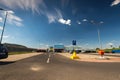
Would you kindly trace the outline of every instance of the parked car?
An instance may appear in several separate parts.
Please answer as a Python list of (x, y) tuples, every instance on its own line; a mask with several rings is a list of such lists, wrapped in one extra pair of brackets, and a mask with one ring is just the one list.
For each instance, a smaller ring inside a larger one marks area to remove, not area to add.
[(0, 59), (4, 59), (8, 57), (8, 51), (7, 47), (6, 47), (2, 44), (0, 44)]
[(112, 50), (112, 53), (120, 53), (120, 50)]

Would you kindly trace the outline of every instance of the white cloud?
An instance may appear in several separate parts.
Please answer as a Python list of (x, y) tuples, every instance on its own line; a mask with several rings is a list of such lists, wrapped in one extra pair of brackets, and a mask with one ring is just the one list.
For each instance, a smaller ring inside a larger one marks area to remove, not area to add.
[(4, 27), (0, 26), (0, 30), (3, 30), (3, 28)]
[[(17, 26), (23, 26), (22, 22), (23, 20), (19, 17), (15, 15), (13, 11), (8, 11), (7, 22), (10, 24), (15, 24)], [(3, 12), (1, 13), (3, 18), (4, 16), (5, 18), (6, 13), (7, 12)]]
[(110, 42), (111, 43), (107, 43), (107, 45), (111, 46), (115, 45), (114, 44)]
[(67, 23), (65, 24), (70, 26), (71, 24), (71, 20), (69, 19), (65, 22)]
[(49, 48), (49, 45), (44, 45), (48, 48)]
[(115, 43), (119, 41), (113, 40), (110, 42)]
[(0, 18), (0, 22), (3, 22), (3, 18), (1, 16)]
[(120, 42), (116, 40), (113, 40), (109, 42), (105, 45), (109, 48), (114, 47), (119, 47), (120, 43), (119, 45)]
[(10, 13), (12, 14), (8, 14), (8, 22), (11, 24), (15, 24), (17, 26), (22, 26), (23, 24), (22, 23), (22, 19), (19, 17), (15, 15), (13, 14), (15, 13)]
[(8, 36), (3, 36), (4, 39), (5, 37), (5, 39), (10, 37)]
[(63, 45), (63, 43), (59, 43), (59, 45)]
[(84, 22), (89, 21), (86, 19), (81, 20)]
[(106, 44), (106, 48), (111, 48), (115, 46), (113, 42), (110, 42)]
[(53, 12), (54, 13), (46, 12), (46, 16), (48, 19), (49, 23), (51, 23), (55, 22), (60, 18), (62, 18), (62, 14), (60, 10), (55, 8)]
[(111, 5), (111, 6), (118, 5), (120, 2), (120, 0), (114, 0)]
[(63, 24), (70, 25), (71, 25), (71, 20), (69, 19), (65, 20), (64, 21), (63, 16), (60, 10), (55, 8), (53, 12), (53, 13), (46, 12), (46, 16), (48, 19), (49, 23), (55, 23), (56, 21)]
[[(63, 18), (62, 14), (60, 10), (55, 8), (52, 10), (50, 11), (52, 11), (51, 13), (48, 9), (48, 7), (45, 3), (44, 0), (0, 0), (0, 5), (2, 5), (10, 9), (15, 10), (13, 9), (17, 9), (21, 10), (19, 9), (24, 10), (31, 10), (34, 14), (35, 12), (45, 16), (48, 18), (48, 22), (51, 23), (57, 22), (59, 19)], [(22, 24), (21, 25), (22, 19), (14, 15), (14, 13), (15, 12), (11, 13), (13, 15), (9, 15), (10, 19), (9, 22), (13, 24), (16, 24), (17, 26), (21, 26)], [(63, 5), (65, 5), (69, 3), (69, 0), (63, 0), (61, 1)], [(71, 20), (67, 20), (66, 24), (70, 25), (69, 22), (70, 24)], [(15, 21), (12, 21), (13, 20)]]
[(70, 26), (71, 24), (71, 20), (70, 19), (66, 20), (65, 20), (61, 18), (61, 19), (58, 20), (59, 23), (65, 24)]
[(63, 24), (66, 24), (66, 20), (62, 19), (60, 19), (57, 21)]
[(9, 14), (13, 14), (15, 13), (11, 10), (7, 11)]
[(81, 24), (81, 22), (79, 21), (77, 21), (77, 24)]
[[(34, 12), (41, 13), (42, 13), (43, 9), (47, 7), (46, 6), (43, 0), (0, 0), (0, 4), (5, 6), (11, 9), (14, 9), (18, 8), (24, 10), (31, 10), (34, 14)], [(40, 10), (39, 8), (40, 5)]]
[(40, 46), (41, 46), (45, 45), (41, 43)]
[(57, 17), (49, 13), (46, 14), (48, 15), (46, 15), (48, 19), (48, 22), (51, 23), (55, 22), (57, 18)]
[(49, 45), (44, 44), (40, 44), (39, 47), (41, 49), (45, 49), (49, 48)]

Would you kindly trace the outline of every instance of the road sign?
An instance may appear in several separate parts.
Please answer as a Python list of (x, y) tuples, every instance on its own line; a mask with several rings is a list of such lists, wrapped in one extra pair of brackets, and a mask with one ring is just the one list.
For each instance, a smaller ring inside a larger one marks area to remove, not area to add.
[(72, 43), (72, 45), (76, 45), (76, 40), (73, 40)]

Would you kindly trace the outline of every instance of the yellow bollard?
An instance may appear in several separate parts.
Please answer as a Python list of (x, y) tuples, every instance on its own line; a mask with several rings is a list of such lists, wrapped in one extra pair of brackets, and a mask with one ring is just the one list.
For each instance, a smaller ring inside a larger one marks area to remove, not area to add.
[(73, 59), (81, 59), (76, 55), (76, 51), (75, 50), (70, 58)]

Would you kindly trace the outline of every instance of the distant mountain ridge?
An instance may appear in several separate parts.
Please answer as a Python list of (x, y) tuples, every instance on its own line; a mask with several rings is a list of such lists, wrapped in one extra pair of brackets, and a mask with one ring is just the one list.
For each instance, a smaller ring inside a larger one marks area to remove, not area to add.
[(8, 46), (12, 47), (16, 47), (23, 48), (27, 48), (27, 47), (22, 45), (16, 44), (4, 43), (5, 46), (10, 47)]
[(26, 46), (21, 45), (17, 44), (5, 43), (2, 45), (6, 46), (9, 52), (18, 52), (29, 51), (33, 51), (37, 49), (35, 49), (26, 47)]

